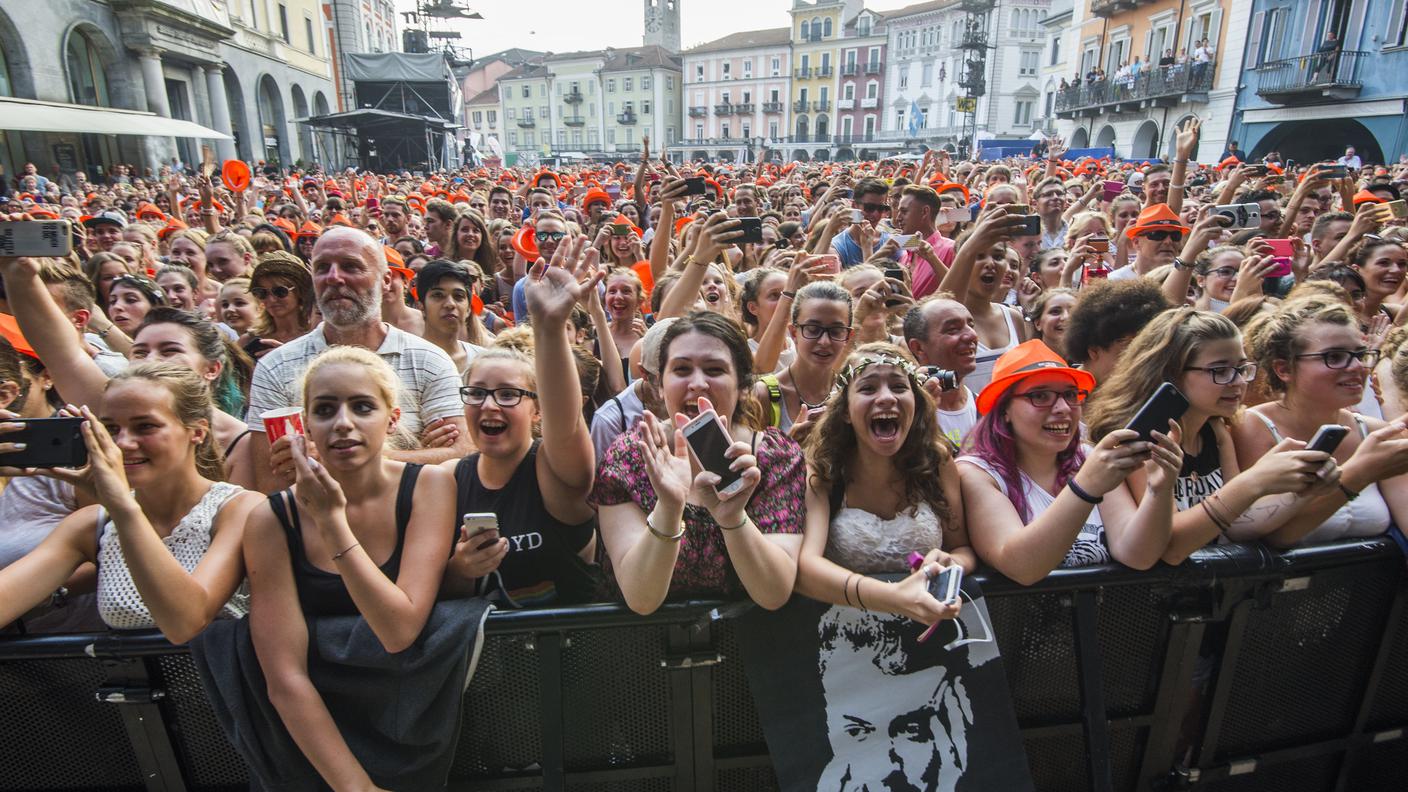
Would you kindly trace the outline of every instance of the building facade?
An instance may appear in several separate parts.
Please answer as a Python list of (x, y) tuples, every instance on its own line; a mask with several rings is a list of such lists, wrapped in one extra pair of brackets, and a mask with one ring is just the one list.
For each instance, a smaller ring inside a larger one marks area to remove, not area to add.
[(756, 155), (760, 148), (781, 146), (790, 124), (791, 34), (787, 27), (735, 33), (687, 50), (682, 57), (682, 139), (668, 151), (676, 160), (717, 159), (744, 161)]
[(1053, 0), (1053, 6), (1041, 21), (1046, 43), (1042, 56), (1040, 129), (1049, 136), (1057, 133), (1056, 101), (1064, 79), (1068, 84), (1075, 71), (1068, 59), (1075, 48), (1076, 30), (1072, 24), (1074, 0)]
[(646, 137), (650, 138), (653, 152), (662, 152), (679, 140), (681, 109), (681, 63), (678, 56), (657, 45), (648, 45), (643, 47), (609, 51), (599, 74), (607, 109), (604, 117), (606, 150), (622, 154), (639, 152)]
[[(40, 15), (30, 0), (0, 0), (0, 95), (49, 102), (142, 111), (194, 122), (235, 138), (213, 144), (217, 156), (287, 164), (328, 160), (327, 141), (314, 139), (295, 122), (332, 106), (333, 94), (323, 27), (317, 0), (228, 4), (211, 0), (49, 0)], [(175, 160), (192, 166), (201, 160), (199, 140), (110, 136), (76, 130), (62, 133), (0, 133), (0, 161), (8, 174), (33, 161), (44, 176), (65, 177), (81, 170), (97, 181), (113, 163), (130, 163), (152, 171)]]
[(887, 38), (884, 15), (868, 10), (862, 10), (845, 24), (839, 50), (839, 82), (836, 101), (837, 126), (833, 141), (834, 149), (833, 158), (847, 160), (855, 158), (862, 147), (873, 146), (882, 128), (884, 107), (884, 67)]
[(838, 64), (840, 50), (839, 45), (845, 22), (860, 11), (859, 0), (793, 0), (790, 31), (793, 66), (793, 78), (791, 82), (791, 105), (793, 116), (790, 136), (784, 146), (789, 159), (803, 160), (817, 158), (829, 158), (835, 126), (835, 110), (834, 103), (839, 85)]
[(1337, 157), (1350, 145), (1365, 163), (1397, 162), (1408, 150), (1408, 126), (1405, 122), (1405, 101), (1408, 97), (1408, 14), (1403, 3), (1374, 0), (1255, 0), (1249, 3), (1241, 92), (1230, 134), (1253, 157), (1273, 151), (1301, 163)]
[[(548, 120), (542, 109), (547, 103), (549, 69), (540, 62), (517, 67), (500, 78), (498, 84), (501, 103), (501, 117), (507, 136), (505, 143), (506, 163), (511, 164), (535, 164), (545, 152), (540, 147), (543, 134), (551, 135)], [(539, 122), (541, 116), (543, 121), (540, 129)]]
[(1228, 133), (1237, 91), (1246, 25), (1247, 5), (1233, 0), (1076, 0), (1072, 24), (1077, 32), (1078, 55), (1073, 52), (1067, 62), (1075, 65), (1054, 103), (1060, 131), (1073, 148), (1111, 148), (1117, 156), (1135, 159), (1171, 157), (1178, 124), (1195, 115), (1203, 120), (1199, 161), (1215, 160)]

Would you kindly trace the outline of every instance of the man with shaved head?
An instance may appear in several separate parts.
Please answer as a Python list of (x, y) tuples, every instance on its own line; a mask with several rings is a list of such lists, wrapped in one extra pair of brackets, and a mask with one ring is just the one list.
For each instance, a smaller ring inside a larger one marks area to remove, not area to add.
[(360, 229), (333, 226), (321, 235), (311, 252), (314, 298), (324, 321), (307, 334), (269, 352), (259, 361), (252, 379), (247, 423), (250, 430), (256, 480), (261, 491), (272, 493), (292, 485), (293, 472), (289, 437), (282, 437), (271, 446), (264, 434), (263, 412), (299, 405), (299, 383), (310, 361), (332, 345), (351, 345), (373, 350), (391, 365), (401, 380), (399, 427), (415, 439), (409, 450), (388, 450), (387, 455), (404, 461), (431, 464), (466, 455), (471, 450), (458, 392), (459, 382), (452, 359), (436, 346), (381, 321), (381, 300), (391, 278), (382, 245)]

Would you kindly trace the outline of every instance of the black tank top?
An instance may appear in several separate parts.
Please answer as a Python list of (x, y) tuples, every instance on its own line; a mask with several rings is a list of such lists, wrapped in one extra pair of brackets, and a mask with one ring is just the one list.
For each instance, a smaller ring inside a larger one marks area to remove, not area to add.
[[(540, 442), (536, 440), (505, 486), (496, 490), (489, 489), (479, 480), (477, 468), (479, 453), (463, 458), (455, 467), (457, 514), (491, 512), (496, 515), (501, 537), (509, 539), (509, 550), (498, 570), (504, 587), (518, 605), (529, 607), (551, 604), (591, 601), (598, 593), (598, 578), (593, 567), (578, 555), (595, 534), (595, 519), (574, 526), (559, 521), (546, 509), (537, 477), (536, 462)], [(458, 539), (459, 521), (454, 527)]]
[[(296, 501), (290, 489), (268, 496), (271, 508), (285, 531), (301, 607), (306, 617), (357, 615), (359, 612), (340, 575), (317, 568), (307, 560)], [(400, 478), (395, 506), (397, 537), (393, 553), (379, 568), (393, 582), (397, 580), (407, 526), (411, 515), (415, 487), (422, 465), (407, 463)]]

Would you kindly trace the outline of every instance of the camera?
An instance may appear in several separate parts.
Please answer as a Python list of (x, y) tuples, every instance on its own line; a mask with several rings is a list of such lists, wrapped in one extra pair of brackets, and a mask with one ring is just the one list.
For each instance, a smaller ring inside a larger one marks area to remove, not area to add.
[(956, 390), (959, 386), (959, 381), (958, 376), (954, 371), (943, 369), (937, 366), (925, 366), (920, 369), (926, 379), (934, 379), (938, 381), (941, 392), (950, 392)]

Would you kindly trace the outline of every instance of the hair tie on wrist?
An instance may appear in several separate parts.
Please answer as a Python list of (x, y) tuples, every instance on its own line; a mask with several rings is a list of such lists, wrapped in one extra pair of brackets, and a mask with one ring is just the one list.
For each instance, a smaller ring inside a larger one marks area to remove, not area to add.
[(1075, 482), (1074, 477), (1067, 481), (1067, 487), (1081, 500), (1093, 505), (1099, 505), (1103, 500), (1103, 496), (1094, 496), (1088, 493)]

